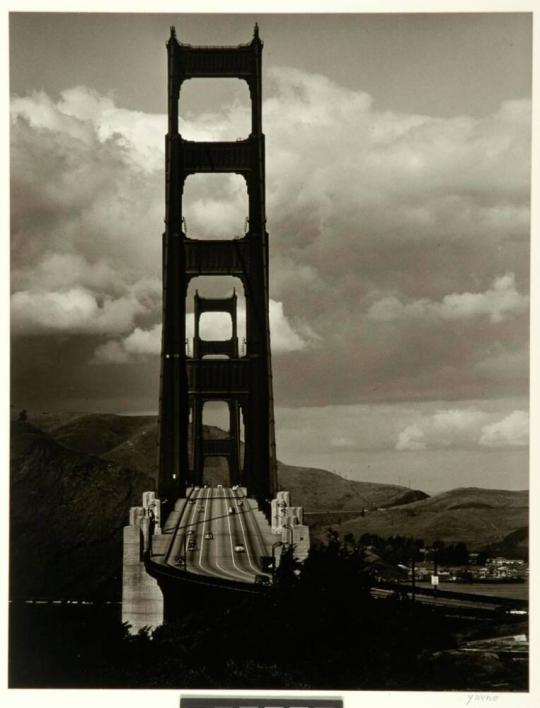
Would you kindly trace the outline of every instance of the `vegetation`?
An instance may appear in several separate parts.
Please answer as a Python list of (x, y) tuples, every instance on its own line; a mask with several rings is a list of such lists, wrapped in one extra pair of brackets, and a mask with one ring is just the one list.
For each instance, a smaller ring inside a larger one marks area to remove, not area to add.
[(482, 687), (483, 675), (476, 665), (474, 674), (460, 665), (458, 671), (449, 660), (439, 660), (437, 652), (455, 648), (456, 621), (447, 619), (437, 611), (394, 598), (376, 601), (370, 594), (370, 578), (361, 548), (331, 533), (327, 544), (313, 548), (301, 574), (290, 555), (285, 557), (279, 571), (277, 585), (270, 592), (226, 602), (217, 592), (211, 604), (188, 602), (178, 624), (160, 627), (152, 635), (145, 631), (130, 637), (125, 626), (93, 609), (59, 623), (52, 608), (42, 624), (13, 612), (11, 627), (18, 626), (11, 645), (11, 687), (92, 687), (244, 689), (355, 689), (414, 690)]
[[(431, 560), (439, 565), (456, 566), (469, 565), (469, 551), (466, 544), (461, 542), (447, 544), (443, 541), (437, 539), (431, 546), (427, 547), (423, 539), (398, 535), (384, 537), (369, 533), (363, 533), (358, 540), (358, 545), (362, 547), (372, 547), (387, 562), (396, 564), (409, 565), (413, 561)], [(478, 562), (485, 562), (487, 555), (484, 551), (478, 555)], [(351, 533), (343, 537), (350, 543), (354, 543), (354, 537)]]
[(479, 551), (493, 544), (500, 544), (504, 541), (505, 552), (516, 558), (527, 556), (527, 535), (516, 537), (513, 533), (527, 526), (529, 510), (528, 492), (474, 488), (458, 488), (420, 500), (371, 511), (352, 519), (343, 520), (337, 529), (341, 534), (352, 533), (357, 537), (367, 533), (382, 536), (398, 533), (409, 537), (420, 538), (429, 546), (439, 539), (446, 544), (466, 543), (470, 551)]
[[(118, 606), (30, 606), (18, 601), (30, 598), (64, 598), (112, 601), (119, 599), (122, 529), (130, 506), (139, 502), (142, 491), (153, 487), (153, 476), (145, 472), (150, 453), (155, 457), (155, 422), (151, 419), (133, 420), (129, 418), (72, 415), (68, 421), (52, 416), (45, 423), (20, 410), (12, 424), (11, 452), (10, 583), (10, 686), (15, 687), (137, 687), (323, 689), (419, 689), (491, 687), (494, 679), (483, 677), (482, 667), (453, 669), (449, 654), (462, 627), (434, 610), (413, 605), (404, 599), (374, 600), (369, 592), (371, 579), (367, 546), (389, 565), (408, 564), (430, 538), (424, 531), (382, 538), (389, 528), (407, 529), (407, 519), (420, 520), (431, 510), (441, 518), (454, 506), (441, 528), (470, 531), (469, 518), (490, 514), (502, 521), (507, 500), (515, 514), (505, 525), (512, 531), (500, 541), (510, 548), (526, 544), (526, 494), (461, 490), (360, 517), (366, 523), (381, 517), (381, 529), (354, 528), (356, 536), (331, 533), (325, 543), (313, 548), (300, 576), (292, 558), (286, 556), (279, 571), (279, 585), (263, 595), (232, 600), (217, 593), (210, 602), (195, 599), (179, 620), (181, 625), (160, 627), (151, 637), (147, 631), (131, 637), (118, 618)], [(324, 471), (281, 467), (281, 472), (299, 504), (301, 488), (318, 491), (302, 501), (318, 509), (320, 497), (333, 490), (332, 502), (353, 509), (398, 502), (404, 488), (349, 482)], [(438, 546), (439, 564), (465, 554), (465, 545), (445, 537)], [(527, 679), (516, 672), (509, 684), (523, 690)], [(505, 667), (491, 667), (504, 682)], [(399, 513), (393, 526), (387, 520)]]

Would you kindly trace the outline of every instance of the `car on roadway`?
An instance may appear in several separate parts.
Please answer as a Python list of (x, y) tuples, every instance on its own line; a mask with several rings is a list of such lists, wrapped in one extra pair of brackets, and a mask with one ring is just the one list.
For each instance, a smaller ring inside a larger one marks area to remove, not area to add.
[(198, 508), (198, 512), (204, 512), (204, 506), (202, 505), (201, 504)]
[(222, 484), (218, 484), (217, 487), (217, 488), (222, 489), (223, 487), (223, 485)]
[(188, 550), (193, 551), (193, 550), (197, 550), (197, 546), (195, 540), (191, 540), (188, 544)]
[(210, 531), (206, 533), (205, 534), (204, 536), (205, 540), (212, 540), (214, 537), (212, 532)]
[(245, 552), (245, 547), (241, 544), (239, 544), (234, 547), (234, 551), (237, 553), (241, 553)]
[(187, 536), (190, 536), (194, 534), (194, 529), (188, 529), (186, 533)]
[(195, 503), (195, 499), (191, 499), (191, 498), (187, 501), (191, 504), (194, 504)]
[(234, 510), (233, 507), (229, 506), (228, 509), (228, 514), (230, 515), (234, 514)]
[(263, 574), (259, 574), (255, 576), (255, 584), (268, 585), (270, 584), (270, 580), (269, 576)]

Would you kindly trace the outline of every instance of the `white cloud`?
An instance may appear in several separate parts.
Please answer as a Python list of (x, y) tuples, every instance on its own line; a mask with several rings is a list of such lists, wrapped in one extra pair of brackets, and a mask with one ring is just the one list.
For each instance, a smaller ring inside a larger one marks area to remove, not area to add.
[(91, 361), (92, 364), (123, 364), (131, 362), (130, 356), (123, 346), (121, 341), (111, 340), (99, 346), (94, 350), (94, 355)]
[(522, 410), (516, 410), (501, 420), (497, 422), (483, 427), (479, 443), (483, 446), (490, 447), (520, 447), (527, 446), (529, 441), (529, 417), (527, 412)]
[(402, 451), (409, 450), (424, 450), (427, 446), (424, 440), (424, 431), (417, 425), (410, 425), (400, 432), (398, 440), (396, 444), (396, 450)]
[(24, 117), (32, 127), (68, 135), (90, 145), (97, 139), (101, 144), (115, 138), (124, 149), (126, 154), (136, 167), (145, 171), (161, 170), (163, 165), (164, 141), (163, 137), (166, 131), (166, 119), (164, 115), (151, 114), (119, 108), (110, 96), (104, 96), (84, 86), (78, 86), (61, 92), (59, 101), (55, 103), (43, 92), (35, 92), (26, 97), (16, 97), (12, 100), (11, 109), (12, 118)]
[(124, 287), (124, 283), (119, 282), (119, 276), (104, 258), (100, 258), (93, 262), (89, 262), (83, 255), (70, 253), (45, 253), (43, 257), (32, 270), (22, 267), (14, 268), (11, 274), (11, 283), (14, 290), (36, 289), (36, 286), (47, 291), (51, 291), (75, 287), (83, 287), (106, 292)]
[(528, 442), (528, 414), (522, 410), (516, 410), (502, 418), (500, 412), (496, 413), (470, 407), (468, 408), (440, 409), (429, 415), (420, 417), (400, 432), (395, 446), (396, 450), (418, 450), (429, 449), (491, 447), (505, 447), (526, 446)]
[[(314, 397), (335, 402), (426, 396), (472, 398), (482, 395), (512, 395), (527, 388), (527, 372), (515, 364), (510, 377), (503, 353), (522, 350), (527, 340), (527, 322), (516, 315), (527, 310), (530, 154), (530, 100), (506, 102), (490, 115), (441, 118), (379, 110), (367, 93), (339, 85), (325, 77), (287, 68), (273, 70), (265, 92), (266, 178), (272, 308), (272, 344), (275, 352), (300, 351), (303, 357), (288, 357), (288, 371), (276, 376), (276, 394), (295, 406)], [(120, 343), (129, 332), (152, 330), (160, 312), (161, 237), (164, 211), (163, 180), (165, 117), (126, 109), (85, 86), (63, 91), (58, 101), (40, 92), (12, 100), (12, 261), (15, 298), (13, 332), (102, 333)], [(190, 177), (186, 184), (189, 234), (232, 236), (242, 231), (247, 210), (245, 186), (233, 176), (219, 189)], [(216, 112), (187, 116), (196, 140), (230, 138), (232, 128), (246, 116), (246, 106), (233, 103)], [(82, 315), (66, 314), (65, 292), (76, 290)], [(126, 299), (133, 304), (134, 315), (104, 316), (100, 309), (127, 309)], [(19, 307), (21, 299), (31, 300), (30, 314)], [(499, 327), (485, 327), (485, 322), (504, 323), (504, 340)], [(83, 324), (95, 309), (97, 325)], [(126, 352), (119, 343), (123, 358), (149, 356)], [(488, 362), (487, 352), (497, 352), (498, 362)], [(46, 312), (47, 329), (35, 313)], [(52, 311), (59, 311), (58, 326), (51, 322)], [(290, 115), (301, 129), (290, 131)]]
[(315, 334), (310, 328), (301, 326), (295, 330), (284, 314), (283, 303), (270, 300), (269, 310), (271, 341), (272, 351), (276, 353), (299, 351), (307, 347), (314, 342), (317, 338)]
[(143, 330), (138, 327), (123, 340), (122, 344), (126, 352), (131, 354), (154, 355), (159, 355), (161, 351), (161, 325), (159, 324), (154, 326), (151, 330)]
[(148, 330), (144, 330), (137, 327), (127, 336), (121, 340), (111, 340), (103, 344), (96, 347), (92, 361), (93, 364), (126, 363), (130, 363), (137, 362), (142, 357), (159, 355), (161, 351), (161, 323)]
[[(137, 327), (128, 335), (120, 340), (112, 340), (98, 346), (94, 352), (93, 363), (130, 363), (138, 360), (142, 357), (159, 355), (161, 351), (161, 323), (148, 330)], [(311, 339), (305, 339), (295, 331), (283, 313), (283, 303), (270, 301), (270, 325), (272, 336), (272, 350), (276, 353), (295, 351), (306, 348), (316, 339), (316, 335), (310, 331), (306, 332)], [(206, 319), (204, 329), (201, 333), (204, 339), (224, 340), (231, 336), (230, 319), (217, 312), (209, 312), (204, 315)], [(192, 341), (194, 330), (194, 316), (192, 312), (186, 316), (186, 337)], [(239, 328), (245, 328), (245, 311), (242, 307), (238, 309), (238, 320)], [(190, 351), (192, 351), (192, 344), (190, 340)]]
[[(271, 299), (269, 303), (269, 316), (272, 351), (277, 354), (286, 352), (299, 351), (313, 345), (318, 339), (317, 335), (303, 323), (293, 327), (285, 315), (282, 302), (277, 302)], [(231, 333), (230, 318), (224, 317), (222, 313), (210, 312), (204, 314), (204, 334), (201, 330), (201, 336), (206, 339), (223, 340), (229, 338)], [(245, 307), (239, 306), (237, 312), (237, 323), (239, 331), (245, 331), (246, 321)], [(191, 312), (186, 318), (186, 335), (189, 339), (193, 339), (194, 327), (194, 317)]]
[(514, 273), (508, 273), (493, 280), (492, 287), (482, 293), (454, 293), (446, 296), (439, 302), (433, 302), (426, 298), (403, 303), (396, 296), (388, 296), (374, 302), (370, 307), (368, 313), (368, 318), (373, 321), (388, 322), (397, 320), (418, 319), (430, 318), (436, 320), (465, 320), (480, 316), (488, 317), (492, 323), (498, 323), (513, 315), (527, 310), (529, 301), (528, 297), (517, 292)]
[(42, 292), (18, 291), (11, 296), (11, 304), (12, 331), (16, 335), (30, 335), (47, 333), (104, 334), (115, 334), (127, 331), (133, 326), (134, 318), (145, 310), (135, 297), (130, 296), (113, 299), (108, 297), (99, 302), (94, 294), (81, 288), (73, 288), (60, 292)]

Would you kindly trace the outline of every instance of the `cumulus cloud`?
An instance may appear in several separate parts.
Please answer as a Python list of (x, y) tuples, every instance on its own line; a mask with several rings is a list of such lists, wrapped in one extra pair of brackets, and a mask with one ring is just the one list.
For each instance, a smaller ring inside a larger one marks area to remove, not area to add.
[(515, 447), (528, 445), (528, 413), (523, 410), (516, 410), (501, 418), (499, 413), (493, 413), (477, 408), (450, 408), (438, 410), (428, 416), (423, 416), (403, 429), (399, 434), (394, 448), (399, 451), (456, 448), (489, 447)]
[[(161, 323), (147, 330), (137, 327), (128, 335), (120, 340), (111, 340), (96, 347), (92, 361), (97, 364), (118, 363), (129, 363), (138, 361), (142, 357), (159, 355), (161, 351)], [(270, 301), (270, 328), (272, 340), (272, 350), (276, 354), (301, 350), (316, 342), (316, 335), (308, 329), (300, 327), (300, 333), (293, 328), (285, 316), (283, 310), (283, 303)], [(210, 312), (204, 314), (205, 319), (203, 328), (201, 319), (200, 337), (209, 340), (224, 340), (230, 338), (231, 334), (230, 317), (224, 317), (222, 313)], [(192, 341), (194, 333), (194, 313), (189, 313), (186, 317), (186, 334), (188, 341), (188, 354), (193, 351)], [(237, 318), (240, 331), (245, 328), (245, 308), (239, 308)], [(306, 338), (302, 338), (302, 333), (307, 334)]]
[(480, 439), (480, 445), (488, 447), (522, 447), (528, 445), (529, 437), (529, 417), (526, 411), (517, 410), (501, 420), (489, 425), (483, 427)]
[(428, 446), (424, 440), (424, 431), (417, 425), (410, 425), (400, 432), (398, 441), (396, 444), (396, 450), (423, 450)]
[[(267, 154), (267, 202), (270, 255), (272, 343), (274, 351), (284, 355), (275, 359), (276, 398), (294, 404), (316, 400), (339, 403), (370, 399), (473, 397), (479, 395), (508, 395), (527, 390), (527, 373), (514, 356), (527, 343), (529, 200), (530, 142), (530, 101), (506, 101), (491, 115), (442, 118), (380, 110), (367, 92), (344, 87), (323, 76), (283, 67), (273, 69), (265, 93), (264, 111)], [(127, 349), (125, 339), (136, 331), (153, 333), (160, 316), (161, 237), (164, 210), (163, 175), (165, 117), (125, 109), (113, 99), (83, 86), (65, 90), (57, 100), (42, 92), (12, 99), (12, 308), (14, 336), (32, 333), (95, 334), (94, 359), (130, 361), (152, 355)], [(186, 216), (189, 235), (231, 237), (242, 233), (248, 205), (243, 180), (233, 174), (211, 184), (213, 176), (191, 177), (186, 182)], [(188, 115), (185, 134), (194, 139), (228, 139), (245, 122), (247, 106), (234, 102), (217, 111)], [(403, 444), (424, 443), (412, 433)], [(301, 129), (290, 131), (290, 115)]]
[(121, 340), (111, 340), (100, 345), (95, 349), (92, 363), (97, 364), (110, 364), (129, 363), (138, 361), (141, 357), (152, 356), (158, 356), (161, 351), (161, 325), (159, 324), (147, 331), (137, 327), (127, 336)]
[(12, 117), (24, 119), (34, 128), (66, 135), (90, 146), (97, 140), (102, 144), (110, 140), (119, 140), (118, 145), (123, 149), (125, 157), (131, 161), (135, 167), (144, 171), (154, 171), (162, 168), (163, 152), (163, 136), (166, 131), (166, 116), (118, 108), (111, 96), (104, 96), (86, 86), (79, 86), (62, 91), (59, 100), (55, 103), (43, 90), (26, 97), (16, 97), (12, 100), (11, 109)]
[(371, 305), (368, 312), (368, 318), (377, 321), (389, 321), (405, 319), (417, 319), (430, 318), (444, 320), (451, 320), (468, 319), (478, 316), (487, 316), (491, 322), (496, 323), (500, 322), (514, 314), (527, 310), (529, 298), (517, 292), (514, 273), (509, 273), (494, 280), (492, 287), (482, 293), (455, 293), (445, 296), (440, 303), (424, 299), (403, 303), (398, 298), (391, 296), (378, 300)]
[(144, 310), (141, 304), (135, 297), (105, 298), (100, 303), (93, 294), (81, 288), (72, 288), (61, 292), (41, 292), (19, 291), (12, 295), (11, 302), (12, 331), (16, 335), (35, 335), (54, 332), (77, 334), (108, 334), (125, 332), (133, 326), (134, 318)]

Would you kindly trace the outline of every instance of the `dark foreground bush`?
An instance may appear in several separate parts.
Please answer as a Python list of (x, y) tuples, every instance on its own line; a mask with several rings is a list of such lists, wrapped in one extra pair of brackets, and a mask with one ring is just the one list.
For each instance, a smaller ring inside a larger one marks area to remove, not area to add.
[[(27, 608), (12, 610), (10, 658), (10, 686), (15, 687), (84, 687), (250, 689), (409, 690), (462, 688), (463, 658), (451, 660), (457, 623), (437, 611), (396, 598), (374, 599), (370, 593), (370, 581), (360, 553), (334, 537), (328, 545), (313, 550), (299, 579), (293, 562), (286, 558), (280, 573), (280, 583), (272, 592), (259, 596), (241, 596), (233, 602), (223, 603), (221, 594), (201, 605), (192, 602), (177, 624), (158, 628), (151, 638), (146, 631), (131, 637), (118, 620), (96, 609), (54, 615), (54, 608), (31, 617)], [(487, 673), (496, 684), (498, 664), (492, 661)]]

